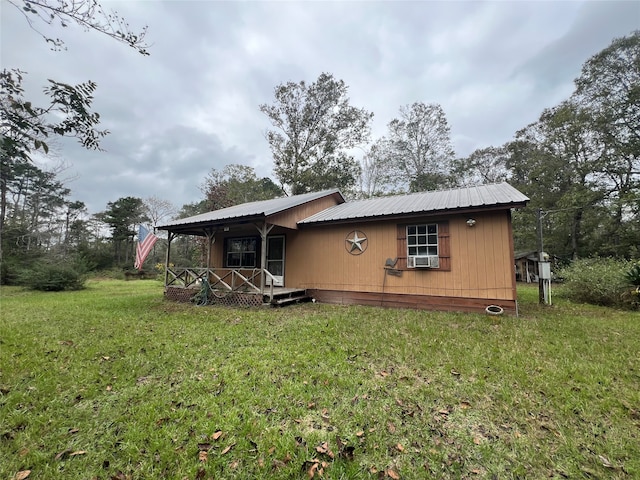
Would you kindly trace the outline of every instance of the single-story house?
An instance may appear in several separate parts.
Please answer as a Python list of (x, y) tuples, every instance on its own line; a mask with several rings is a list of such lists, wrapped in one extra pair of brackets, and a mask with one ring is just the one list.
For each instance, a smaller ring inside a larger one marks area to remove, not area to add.
[[(256, 305), (267, 303), (282, 303), (306, 295), (320, 302), (463, 311), (483, 311), (493, 304), (508, 312), (516, 312), (516, 284), (511, 217), (511, 209), (525, 206), (529, 199), (507, 183), (496, 184), (360, 200), (349, 201), (336, 189), (243, 204), (173, 221), (158, 227), (169, 232), (165, 281), (165, 293), (168, 298), (185, 301), (193, 296), (194, 288), (206, 281), (210, 288), (212, 301), (227, 304)], [(206, 264), (200, 268), (171, 266), (171, 243), (179, 234), (204, 237), (208, 246)]]

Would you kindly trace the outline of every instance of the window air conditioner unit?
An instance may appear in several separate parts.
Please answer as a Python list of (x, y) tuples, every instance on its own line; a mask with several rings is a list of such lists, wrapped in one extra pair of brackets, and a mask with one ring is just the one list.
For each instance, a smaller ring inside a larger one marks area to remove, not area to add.
[(439, 268), (439, 256), (412, 256), (407, 258), (407, 266), (410, 268)]

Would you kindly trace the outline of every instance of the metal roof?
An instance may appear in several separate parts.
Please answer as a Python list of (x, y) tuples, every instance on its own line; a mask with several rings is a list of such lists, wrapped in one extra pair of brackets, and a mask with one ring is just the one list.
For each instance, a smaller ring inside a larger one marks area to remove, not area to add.
[(190, 225), (202, 223), (213, 223), (245, 218), (265, 217), (271, 215), (299, 206), (305, 203), (325, 197), (338, 194), (338, 199), (344, 202), (344, 198), (339, 189), (331, 189), (322, 191), (262, 201), (250, 202), (205, 213), (194, 216), (171, 221), (156, 228), (164, 230), (172, 230), (172, 227), (178, 227), (182, 225)]
[(529, 198), (507, 183), (500, 183), (447, 190), (423, 192), (413, 194), (369, 199), (349, 202), (334, 206), (313, 215), (297, 223), (309, 224), (391, 216), (454, 211), (463, 209), (489, 207), (503, 207), (507, 208), (524, 206)]

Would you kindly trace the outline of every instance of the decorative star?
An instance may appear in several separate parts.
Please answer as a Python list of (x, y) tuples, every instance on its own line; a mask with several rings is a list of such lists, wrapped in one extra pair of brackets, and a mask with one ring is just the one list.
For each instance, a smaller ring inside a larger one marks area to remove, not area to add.
[(361, 251), (359, 252), (364, 252), (364, 250), (363, 243), (368, 239), (365, 237), (359, 237), (357, 231), (355, 231), (353, 235), (353, 238), (347, 238), (347, 243), (348, 241), (351, 245), (349, 252), (351, 253), (357, 250)]

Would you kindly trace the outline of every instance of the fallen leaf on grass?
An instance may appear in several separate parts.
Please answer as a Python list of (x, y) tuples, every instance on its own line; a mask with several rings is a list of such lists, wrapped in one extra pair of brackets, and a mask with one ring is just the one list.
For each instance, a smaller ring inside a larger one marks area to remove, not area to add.
[(204, 468), (200, 468), (197, 472), (195, 478), (195, 480), (203, 480), (206, 476), (206, 471)]
[[(319, 465), (317, 461), (318, 460), (313, 459), (315, 460), (311, 462), (307, 461), (303, 464), (303, 468), (306, 472), (309, 479), (313, 479), (317, 470)], [(312, 464), (309, 467), (308, 464)]]
[(313, 458), (315, 459), (305, 461), (302, 466), (302, 470), (306, 472), (308, 478), (311, 479), (315, 478), (316, 472), (320, 478), (324, 475), (324, 469), (329, 465), (325, 462), (320, 462), (320, 460)]
[(199, 450), (198, 459), (199, 461), (204, 463), (207, 462), (208, 458), (208, 452), (204, 450), (200, 451)]
[(57, 460), (62, 460), (68, 457), (69, 455), (73, 450), (69, 449), (66, 449), (62, 451), (55, 455), (54, 459)]
[(111, 390), (112, 392), (112, 387), (113, 386), (109, 385), (106, 387), (106, 391), (110, 392)]
[(235, 460), (229, 464), (229, 468), (232, 470), (235, 470), (239, 465), (239, 461), (237, 460)]
[(285, 467), (291, 460), (291, 456), (288, 452), (287, 455), (281, 460), (274, 459), (272, 463), (272, 467), (274, 470), (276, 469)]
[(395, 470), (391, 469), (387, 469), (385, 472), (387, 476), (393, 479), (394, 480), (399, 480), (400, 478), (400, 476)]
[(598, 455), (599, 460), (601, 461), (603, 466), (606, 468), (614, 468), (608, 458), (602, 455)]
[(473, 438), (473, 443), (477, 445), (480, 445), (482, 442), (481, 438), (476, 436), (476, 437)]
[(328, 442), (324, 442), (317, 446), (316, 445), (316, 450), (318, 453), (325, 454), (331, 458), (331, 459), (335, 458), (335, 454), (333, 453), (329, 447)]
[(356, 431), (356, 436), (359, 437), (365, 436), (364, 435), (364, 431), (358, 431), (357, 433)]
[(55, 456), (55, 460), (64, 460), (71, 457), (76, 457), (79, 455), (86, 455), (87, 451), (85, 450), (78, 450), (74, 451), (69, 448), (66, 449), (59, 453)]
[(390, 422), (388, 422), (387, 426), (389, 433), (394, 434), (396, 432), (396, 428), (394, 424)]
[(218, 440), (223, 434), (223, 433), (220, 429), (210, 436), (214, 440)]
[(471, 407), (471, 405), (470, 403), (466, 401), (462, 401), (460, 404), (460, 408), (464, 410), (465, 409), (467, 409)]
[(123, 472), (119, 471), (118, 470), (117, 474), (111, 477), (111, 480), (131, 480), (131, 476), (129, 475), (125, 475)]
[(454, 369), (451, 369), (450, 373), (455, 376), (459, 376), (462, 374)]
[(230, 451), (235, 445), (235, 443), (233, 443), (229, 445), (222, 450), (221, 455), (224, 455)]
[(24, 470), (16, 473), (14, 477), (13, 476), (14, 480), (24, 480), (28, 478), (31, 472), (31, 470)]
[(402, 444), (398, 443), (397, 445), (396, 443), (395, 449), (400, 452), (402, 453), (405, 450)]

